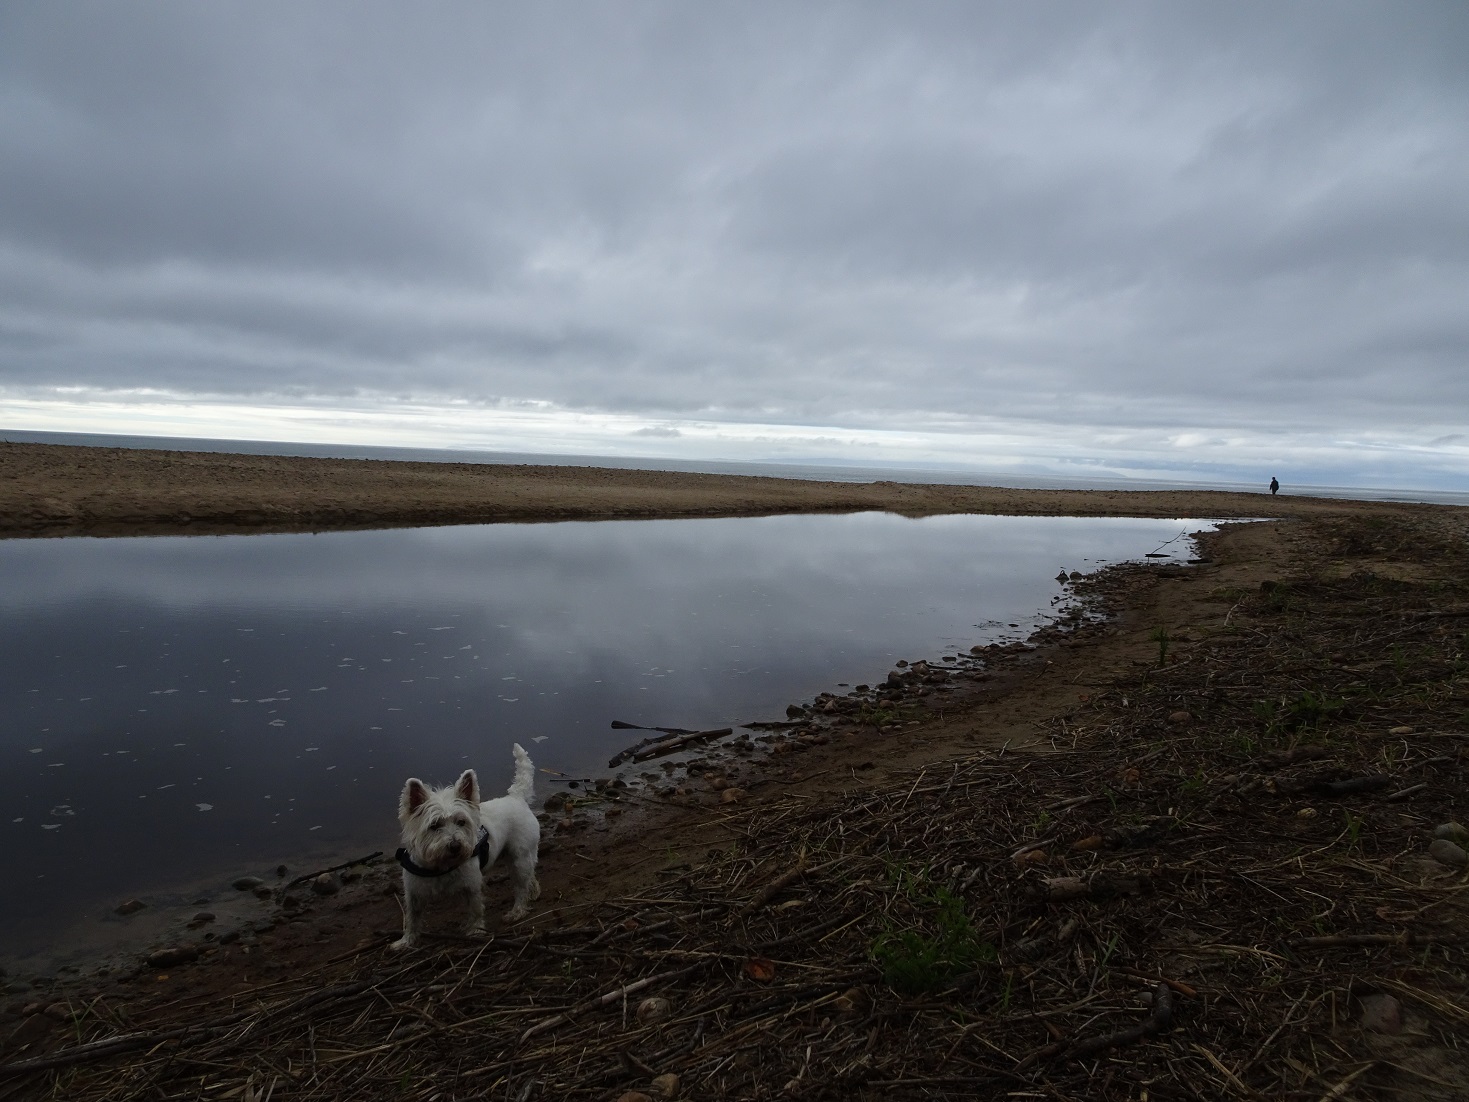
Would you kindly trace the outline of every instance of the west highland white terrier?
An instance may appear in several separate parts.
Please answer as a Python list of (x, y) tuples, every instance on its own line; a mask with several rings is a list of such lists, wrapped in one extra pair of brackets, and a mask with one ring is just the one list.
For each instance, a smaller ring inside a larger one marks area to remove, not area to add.
[(534, 773), (531, 759), (519, 744), (513, 746), (515, 774), (506, 796), (480, 803), (476, 773), (467, 769), (452, 786), (432, 789), (416, 778), (409, 778), (402, 791), (399, 810), (403, 844), (396, 856), (403, 869), (404, 899), (404, 933), (391, 947), (398, 950), (414, 947), (419, 941), (421, 908), (428, 900), (461, 894), (467, 901), (469, 916), (464, 928), (466, 933), (484, 932), (483, 875), (503, 853), (508, 857), (514, 904), (504, 917), (510, 922), (525, 917), (530, 902), (541, 894), (535, 873), (541, 827), (528, 804), (533, 795)]

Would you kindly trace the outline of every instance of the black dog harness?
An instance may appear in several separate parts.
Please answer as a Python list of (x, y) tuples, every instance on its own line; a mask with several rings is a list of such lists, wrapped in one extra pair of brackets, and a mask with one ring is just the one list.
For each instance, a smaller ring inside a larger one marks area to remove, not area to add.
[[(407, 872), (420, 877), (438, 877), (457, 870), (462, 864), (453, 868), (433, 870), (423, 868), (414, 862), (405, 848), (399, 848), (395, 855), (398, 862)], [(481, 871), (487, 866), (489, 859), (489, 833), (486, 827), (480, 825), (477, 844), (472, 853), (477, 857)]]

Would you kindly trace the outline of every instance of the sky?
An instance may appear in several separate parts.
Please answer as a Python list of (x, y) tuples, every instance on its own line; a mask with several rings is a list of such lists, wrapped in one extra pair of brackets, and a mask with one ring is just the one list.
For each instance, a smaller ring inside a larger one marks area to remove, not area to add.
[(0, 5), (0, 428), (704, 459), (965, 466), (991, 470), (1469, 490), (1469, 7), (1458, 0), (958, 3), (686, 2), (75, 2)]

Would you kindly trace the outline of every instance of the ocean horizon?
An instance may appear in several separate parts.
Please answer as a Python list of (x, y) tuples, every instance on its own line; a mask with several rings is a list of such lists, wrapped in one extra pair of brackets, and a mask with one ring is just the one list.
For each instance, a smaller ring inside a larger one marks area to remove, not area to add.
[[(1163, 479), (1096, 474), (1083, 476), (1012, 472), (963, 466), (915, 466), (848, 462), (837, 458), (818, 460), (724, 460), (585, 454), (531, 453), (487, 450), (370, 445), (21, 430), (0, 430), (0, 441), (82, 446), (389, 461), (475, 463), (489, 465), (548, 465), (754, 476), (854, 483), (885, 482), (988, 486), (1019, 489), (1231, 491), (1268, 494), (1267, 487), (1257, 482)], [(1312, 496), (1350, 500), (1469, 505), (1469, 492), (1395, 488), (1298, 484), (1282, 483), (1282, 493), (1288, 496)]]

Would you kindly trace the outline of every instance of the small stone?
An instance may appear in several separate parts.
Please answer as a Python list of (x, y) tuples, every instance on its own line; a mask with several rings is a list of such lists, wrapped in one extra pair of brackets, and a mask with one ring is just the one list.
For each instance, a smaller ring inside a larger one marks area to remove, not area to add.
[(1361, 998), (1361, 1025), (1366, 1030), (1379, 1033), (1394, 1034), (1401, 1032), (1403, 1026), (1401, 1005), (1395, 997), (1385, 994), (1377, 994)]
[(1063, 569), (1058, 574), (1055, 580), (1059, 583), (1065, 584), (1068, 580), (1067, 572)]
[(1311, 819), (1317, 817), (1319, 813), (1314, 807), (1305, 807), (1296, 812), (1296, 818), (1302, 820)]
[(1178, 710), (1169, 714), (1168, 719), (1168, 723), (1176, 725), (1183, 725), (1189, 723), (1193, 717), (1187, 710)]
[[(1084, 579), (1085, 575), (1078, 571), (1072, 571), (1069, 575), (1069, 581), (1079, 581)], [(1016, 626), (1015, 624), (1010, 626)]]
[(130, 899), (118, 905), (115, 909), (115, 913), (119, 915), (125, 916), (133, 914), (143, 909), (147, 906), (143, 901), (136, 899)]
[(1451, 821), (1440, 825), (1434, 829), (1433, 835), (1434, 839), (1445, 839), (1457, 845), (1463, 846), (1469, 842), (1469, 830), (1459, 823)]
[(199, 956), (197, 948), (191, 945), (180, 945), (157, 950), (147, 956), (147, 961), (150, 966), (157, 968), (166, 968), (193, 961)]
[(73, 1012), (67, 1004), (58, 1002), (45, 1006), (41, 1012), (47, 1017), (55, 1021), (62, 1022), (70, 1021), (73, 1017)]
[(326, 896), (335, 894), (340, 890), (340, 886), (335, 877), (330, 873), (322, 873), (311, 882), (312, 891), (316, 894)]
[(192, 923), (201, 925), (215, 922), (217, 917), (214, 913), (207, 911), (202, 911), (197, 913), (192, 919)]
[(720, 798), (721, 804), (731, 804), (742, 800), (746, 794), (744, 790), (736, 787), (731, 787), (722, 791)]
[(643, 999), (639, 1004), (635, 1012), (635, 1016), (640, 1023), (647, 1024), (660, 1020), (668, 1015), (670, 1008), (670, 1003), (666, 998), (654, 996)]
[(1453, 868), (1462, 868), (1469, 867), (1469, 853), (1453, 842), (1446, 839), (1440, 838), (1433, 841), (1430, 845), (1428, 851), (1430, 856), (1443, 865)]
[(235, 879), (232, 883), (232, 887), (238, 891), (251, 891), (263, 885), (264, 881), (260, 878), (252, 876), (246, 876)]
[(1406, 735), (1414, 733), (1414, 727), (1406, 725), (1401, 725), (1390, 728), (1388, 732), (1391, 735)]
[(680, 1080), (679, 1075), (672, 1073), (665, 1073), (657, 1076), (652, 1080), (651, 1087), (657, 1096), (666, 1099), (673, 1099), (679, 1094)]
[(275, 893), (269, 886), (262, 884), (254, 889), (253, 894), (258, 898), (265, 901), (269, 901), (273, 898)]

